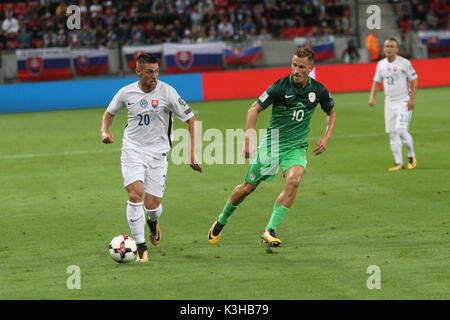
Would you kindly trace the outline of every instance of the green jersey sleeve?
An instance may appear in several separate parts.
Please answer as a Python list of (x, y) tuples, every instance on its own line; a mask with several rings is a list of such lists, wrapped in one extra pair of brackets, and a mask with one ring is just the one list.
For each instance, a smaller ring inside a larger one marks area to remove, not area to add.
[(331, 93), (323, 86), (322, 85), (319, 96), (319, 100), (322, 110), (327, 113), (334, 107), (334, 100), (332, 97)]
[(280, 80), (274, 82), (267, 90), (262, 93), (260, 97), (256, 100), (263, 109), (265, 109), (273, 103), (280, 95), (281, 89), (279, 83), (280, 85)]

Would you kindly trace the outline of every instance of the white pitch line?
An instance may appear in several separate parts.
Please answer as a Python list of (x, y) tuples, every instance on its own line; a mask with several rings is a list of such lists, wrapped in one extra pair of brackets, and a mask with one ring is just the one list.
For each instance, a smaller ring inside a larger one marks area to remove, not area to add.
[[(91, 150), (77, 151), (59, 152), (53, 153), (31, 154), (27, 154), (5, 155), (0, 155), (0, 160), (15, 159), (37, 158), (40, 157), (66, 156), (83, 155), (95, 153), (114, 152), (120, 152), (120, 149), (104, 149), (102, 150)], [(337, 135), (332, 137), (332, 139), (342, 139), (363, 138), (368, 137), (387, 136), (387, 133), (372, 133), (370, 134), (361, 134), (341, 135)], [(437, 129), (435, 130), (422, 130), (410, 131), (410, 133), (416, 134), (427, 133), (431, 133), (450, 132), (450, 129)], [(315, 140), (321, 137), (317, 137), (308, 137), (307, 141), (308, 140)]]

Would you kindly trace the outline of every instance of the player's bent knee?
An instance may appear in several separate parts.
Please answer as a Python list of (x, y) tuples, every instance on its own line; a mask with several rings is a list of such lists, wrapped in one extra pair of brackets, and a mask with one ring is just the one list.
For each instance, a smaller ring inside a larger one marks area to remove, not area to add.
[(301, 179), (301, 175), (291, 176), (286, 179), (286, 187), (290, 189), (297, 189), (300, 183)]

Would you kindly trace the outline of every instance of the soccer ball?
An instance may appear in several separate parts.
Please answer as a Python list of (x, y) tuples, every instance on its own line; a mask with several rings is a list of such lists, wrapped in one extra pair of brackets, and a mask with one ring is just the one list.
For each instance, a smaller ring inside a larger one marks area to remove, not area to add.
[(109, 251), (111, 258), (115, 261), (120, 263), (124, 263), (129, 262), (135, 259), (137, 250), (137, 246), (136, 245), (135, 240), (128, 236), (124, 235), (118, 235), (112, 239), (109, 245)]

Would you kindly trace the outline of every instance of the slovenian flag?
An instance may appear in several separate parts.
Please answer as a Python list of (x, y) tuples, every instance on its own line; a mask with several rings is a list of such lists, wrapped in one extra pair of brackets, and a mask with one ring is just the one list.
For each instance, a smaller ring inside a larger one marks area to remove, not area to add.
[(81, 50), (73, 50), (72, 55), (75, 73), (79, 75), (90, 74), (95, 74), (108, 73), (109, 69), (108, 60), (108, 49), (83, 49)]
[(238, 47), (230, 46), (225, 49), (225, 63), (228, 65), (238, 65), (251, 63), (258, 60), (262, 58), (262, 46), (261, 41), (258, 41), (246, 47)]
[(72, 78), (70, 62), (71, 56), (70, 48), (46, 48), (44, 49), (16, 49), (16, 56), (18, 68), (17, 75), (19, 80), (24, 81), (55, 80)]
[(215, 42), (211, 43), (189, 44), (176, 44), (168, 43), (163, 45), (163, 50), (165, 61), (166, 73), (187, 73), (202, 72), (222, 70), (223, 68), (223, 52), (224, 44), (221, 42)]
[(295, 43), (298, 48), (303, 47), (310, 47), (314, 52), (316, 62), (317, 61), (329, 59), (336, 57), (335, 56), (334, 36), (328, 36), (326, 37), (299, 37), (295, 38)]
[(440, 30), (438, 31), (419, 31), (418, 33), (420, 40), (423, 45), (427, 46), (429, 53), (441, 53), (446, 51), (450, 51), (450, 30)]
[(136, 61), (140, 54), (145, 53), (150, 53), (152, 54), (161, 61), (162, 61), (162, 45), (147, 45), (145, 46), (124, 46), (123, 48), (123, 52), (125, 56), (126, 62), (129, 68), (133, 70), (136, 68)]

